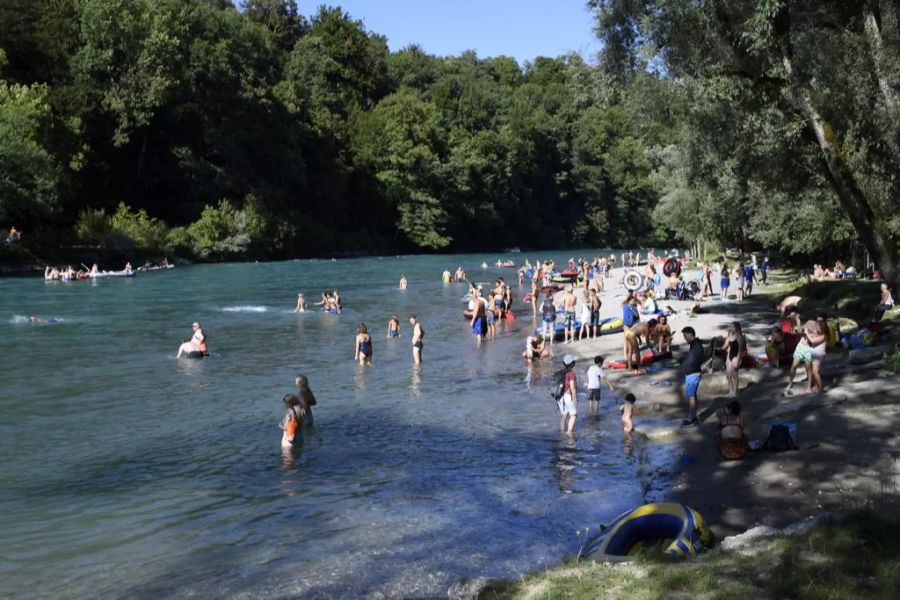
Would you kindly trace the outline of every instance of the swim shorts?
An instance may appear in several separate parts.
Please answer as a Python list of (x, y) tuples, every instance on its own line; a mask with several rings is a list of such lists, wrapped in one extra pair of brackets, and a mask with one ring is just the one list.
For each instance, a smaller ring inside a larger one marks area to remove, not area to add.
[(811, 362), (816, 363), (821, 363), (825, 356), (827, 344), (823, 343), (815, 347), (810, 350), (810, 354)]
[(600, 318), (599, 311), (592, 311), (590, 315), (590, 323), (592, 327), (596, 327), (600, 325)]
[(570, 415), (575, 416), (577, 413), (577, 409), (575, 404), (570, 394), (565, 394), (557, 401), (559, 406), (560, 414), (565, 415)]
[(568, 328), (574, 326), (576, 313), (573, 311), (565, 311), (565, 326)]
[(793, 354), (793, 359), (802, 363), (812, 363), (812, 350), (810, 346), (803, 342), (802, 342), (797, 345)]
[(590, 388), (588, 391), (588, 401), (601, 401), (601, 388)]
[(684, 393), (686, 397), (692, 397), (696, 396), (700, 383), (702, 375), (701, 373), (693, 373), (685, 375), (685, 389)]

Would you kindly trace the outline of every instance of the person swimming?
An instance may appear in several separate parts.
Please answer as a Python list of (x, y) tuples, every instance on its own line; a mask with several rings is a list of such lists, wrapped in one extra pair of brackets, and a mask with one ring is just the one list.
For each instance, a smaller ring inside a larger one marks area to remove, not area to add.
[(192, 352), (197, 352), (201, 354), (207, 354), (208, 350), (205, 336), (198, 321), (192, 324), (193, 333), (191, 338), (180, 345), (176, 358), (185, 355), (190, 357)]

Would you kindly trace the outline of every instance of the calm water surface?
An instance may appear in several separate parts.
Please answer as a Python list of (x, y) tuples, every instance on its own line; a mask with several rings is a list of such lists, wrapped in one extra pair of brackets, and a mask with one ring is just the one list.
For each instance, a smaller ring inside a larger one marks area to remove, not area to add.
[[(47, 283), (35, 278), (0, 280), (0, 376), (3, 382), (0, 403), (0, 596), (69, 598), (442, 596), (460, 576), (511, 576), (555, 561), (580, 545), (575, 533), (641, 501), (642, 448), (624, 448), (613, 397), (605, 398), (602, 419), (589, 424), (580, 419), (575, 441), (559, 435), (556, 407), (549, 395), (550, 364), (527, 370), (520, 356), (531, 315), (500, 327), (497, 340), (478, 349), (460, 313), (465, 286), (440, 284), (441, 269), (462, 265), (476, 281), (491, 281), (500, 272), (514, 282), (515, 271), (478, 268), (497, 257), (469, 255), (197, 266), (97, 282)], [(318, 399), (314, 430), (297, 449), (284, 453), (280, 447), (281, 400), (297, 371), (307, 374)], [(323, 288), (340, 289), (346, 309), (342, 315), (291, 312), (298, 290), (314, 302)], [(201, 361), (175, 360), (176, 348), (194, 319), (202, 322), (213, 356)], [(355, 326), (367, 322), (374, 336), (374, 366), (361, 367), (352, 361)], [(426, 329), (425, 365), (412, 367), (407, 316), (416, 312)], [(401, 316), (404, 338), (384, 339), (391, 312)], [(26, 323), (29, 314), (63, 318), (57, 325)], [(411, 280), (407, 292), (395, 289), (401, 272)]]

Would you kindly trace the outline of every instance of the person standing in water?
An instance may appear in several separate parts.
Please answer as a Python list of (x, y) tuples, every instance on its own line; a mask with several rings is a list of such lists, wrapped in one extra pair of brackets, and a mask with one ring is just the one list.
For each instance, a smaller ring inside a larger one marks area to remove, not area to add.
[(297, 302), (294, 312), (305, 312), (307, 308), (307, 303), (302, 293), (298, 293)]
[(355, 341), (355, 351), (354, 358), (361, 364), (371, 364), (373, 351), (372, 344), (372, 339), (364, 323), (359, 323), (358, 332)]
[(392, 315), (391, 319), (389, 321), (387, 333), (387, 338), (401, 337), (400, 324), (398, 319), (396, 315)]
[(587, 369), (587, 381), (589, 408), (588, 415), (595, 414), (599, 415), (601, 396), (601, 383), (605, 383), (611, 392), (615, 390), (605, 373), (602, 367), (603, 357), (598, 355), (594, 359), (593, 364)]
[(537, 312), (537, 305), (539, 293), (538, 281), (537, 280), (537, 276), (536, 274), (532, 276), (531, 283), (531, 302), (533, 310), (533, 318), (537, 319), (536, 318)]
[(564, 371), (563, 377), (564, 379), (563, 394), (558, 400), (558, 405), (561, 415), (560, 430), (568, 434), (572, 434), (577, 416), (577, 379), (574, 369), (576, 358), (570, 354), (563, 357)]
[(423, 339), (425, 334), (424, 329), (418, 321), (416, 315), (411, 315), (409, 319), (409, 323), (413, 327), (412, 338), (413, 356), (414, 364), (421, 364), (422, 362)]
[(476, 338), (478, 345), (483, 341), (487, 330), (485, 301), (478, 292), (475, 299), (472, 316), (470, 322), (471, 329), (473, 334)]
[(408, 281), (405, 275), (401, 275), (401, 277), (399, 281), (399, 289), (402, 290), (406, 290), (408, 285)]
[(302, 436), (301, 429), (304, 420), (305, 414), (298, 397), (293, 394), (288, 394), (283, 397), (283, 401), (285, 408), (285, 413), (281, 421), (278, 426), (283, 432), (281, 443), (282, 447), (287, 448), (298, 445), (302, 442)]
[(305, 412), (305, 416), (302, 425), (305, 427), (311, 427), (313, 424), (313, 418), (312, 407), (317, 404), (316, 398), (309, 385), (307, 377), (301, 374), (297, 374), (294, 379), (294, 383), (297, 388), (297, 395), (300, 401), (301, 406)]

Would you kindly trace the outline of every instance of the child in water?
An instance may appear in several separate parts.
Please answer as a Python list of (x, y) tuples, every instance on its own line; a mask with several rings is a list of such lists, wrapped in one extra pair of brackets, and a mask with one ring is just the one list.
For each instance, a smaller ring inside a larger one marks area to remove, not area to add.
[(398, 319), (396, 315), (392, 315), (391, 319), (389, 321), (387, 335), (388, 338), (401, 337), (400, 324)]
[(305, 418), (305, 412), (301, 405), (300, 399), (295, 394), (288, 394), (283, 397), (283, 402), (285, 406), (285, 413), (279, 425), (283, 432), (281, 443), (281, 447), (291, 447), (299, 444), (302, 440), (302, 434), (299, 432)]
[(632, 432), (634, 428), (632, 420), (636, 398), (633, 393), (628, 393), (624, 398), (624, 404), (619, 408), (622, 414), (621, 418), (623, 425), (623, 430), (625, 434)]

